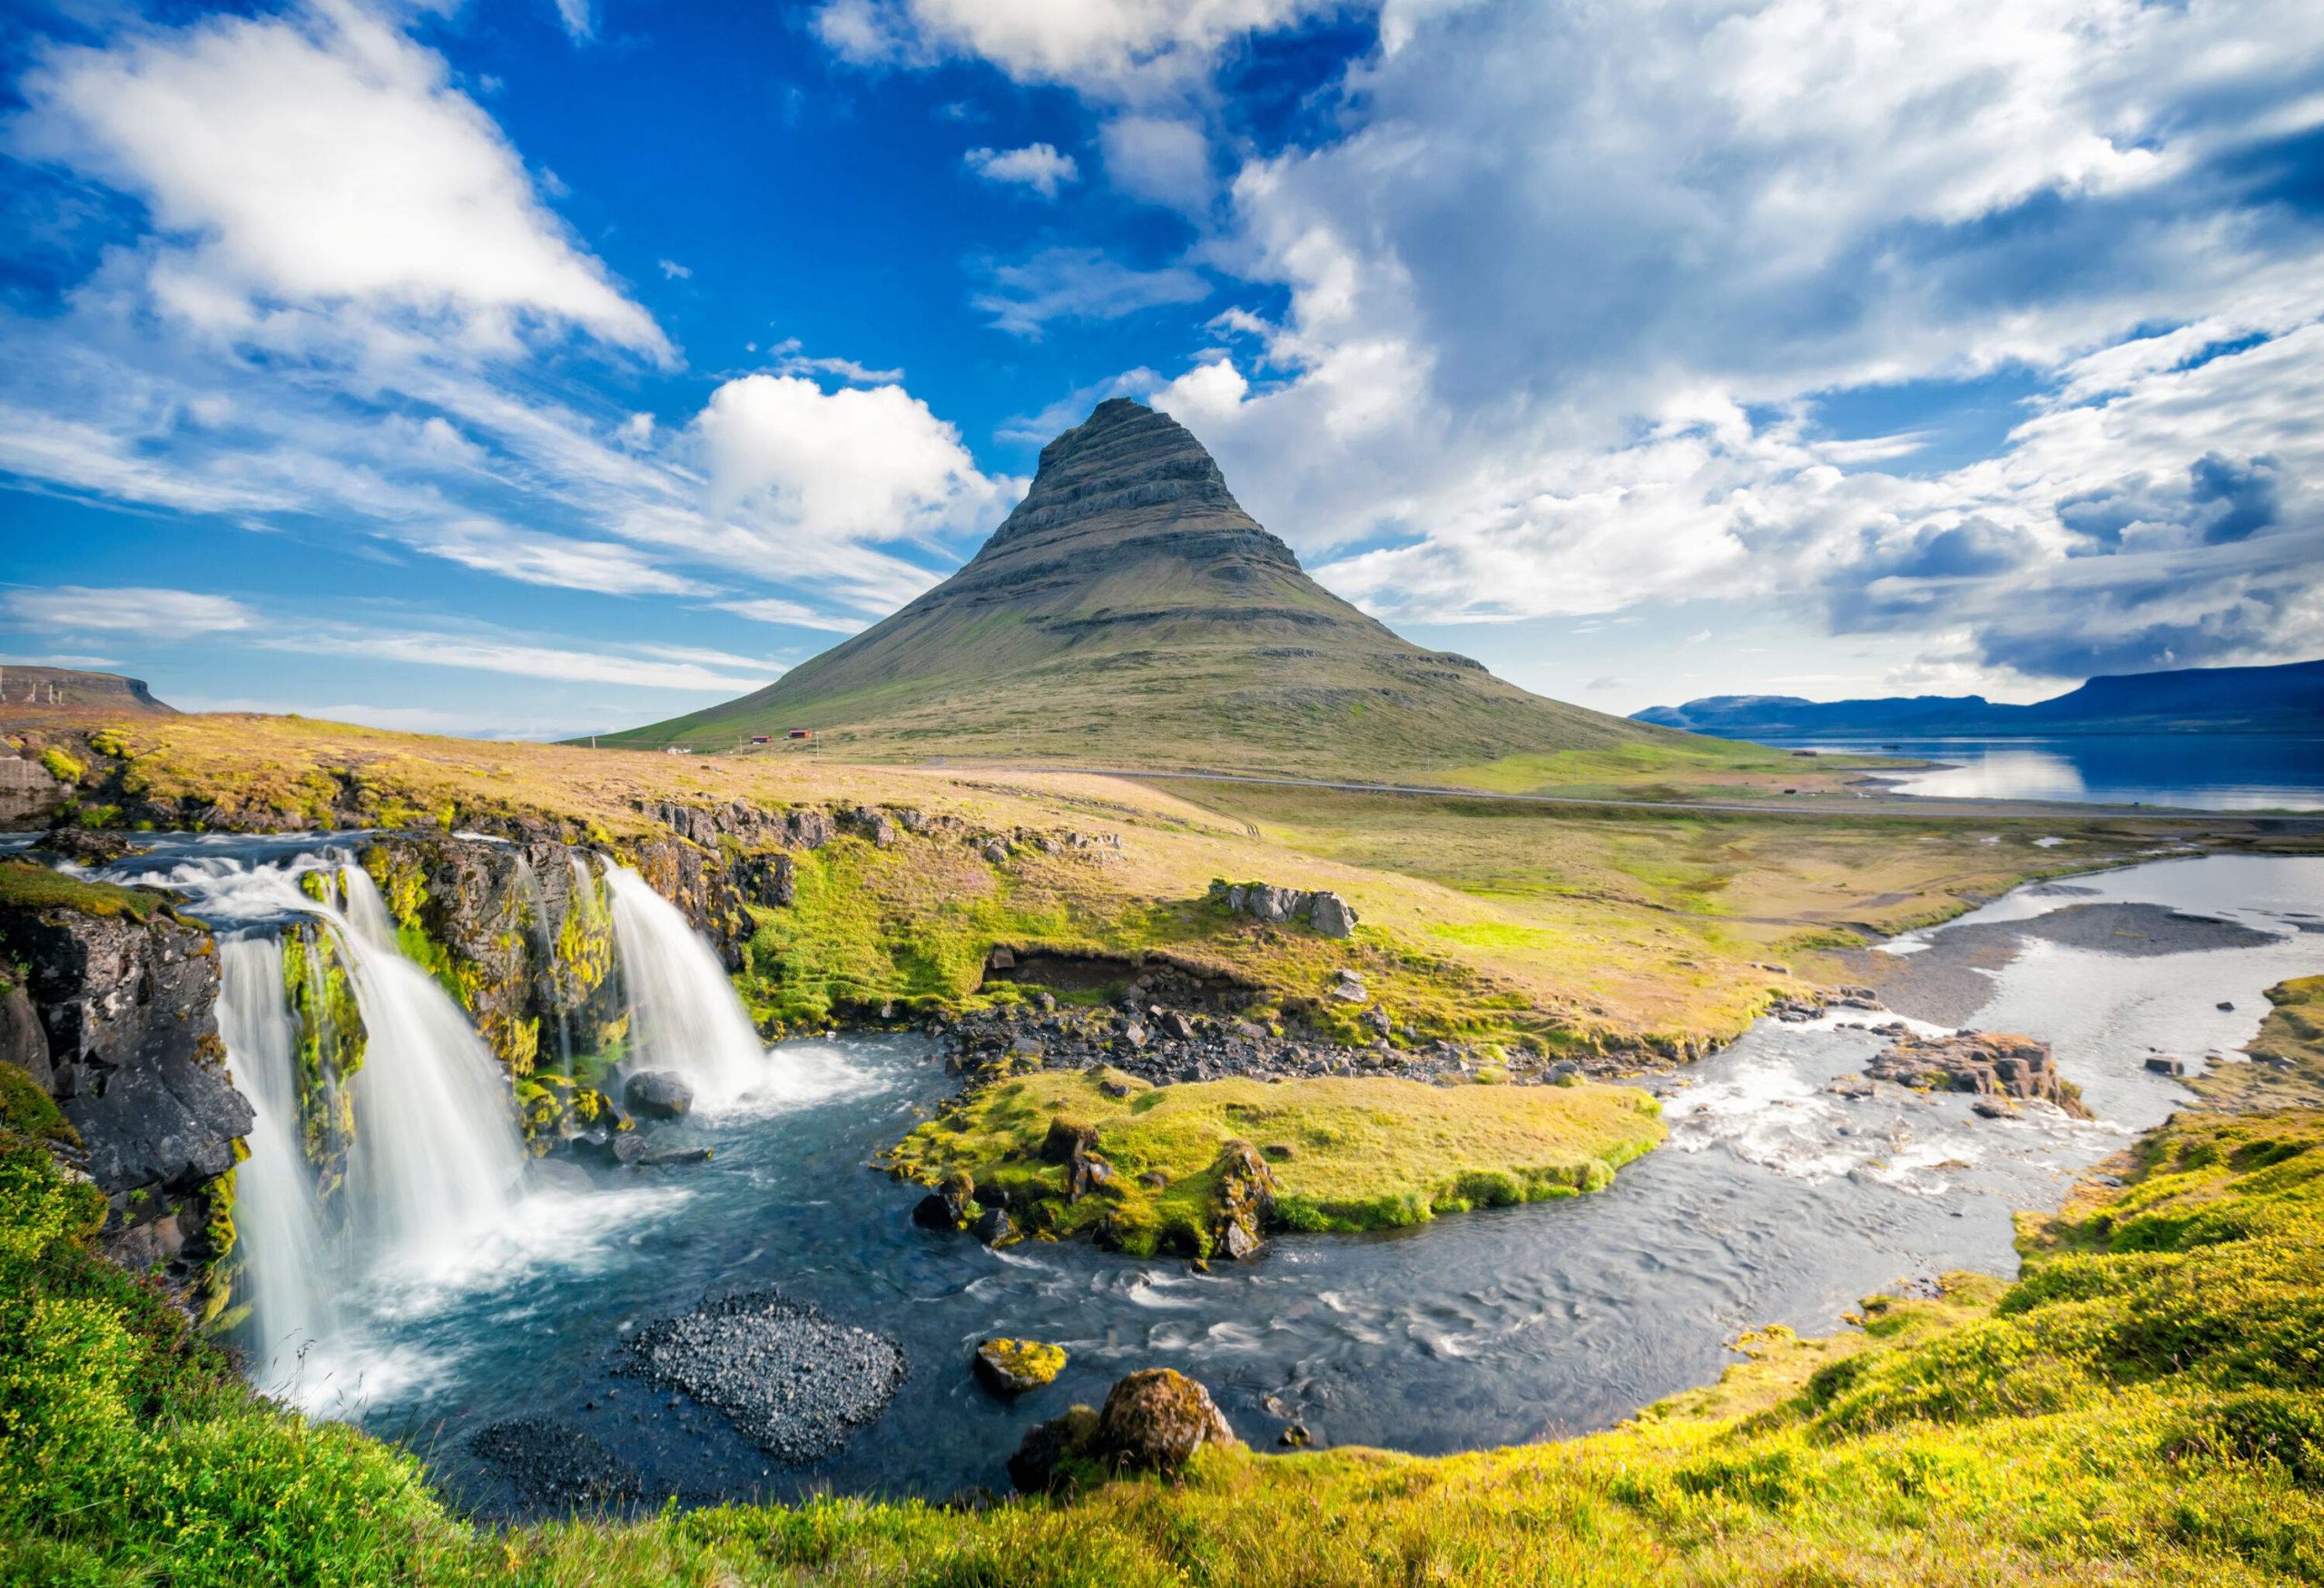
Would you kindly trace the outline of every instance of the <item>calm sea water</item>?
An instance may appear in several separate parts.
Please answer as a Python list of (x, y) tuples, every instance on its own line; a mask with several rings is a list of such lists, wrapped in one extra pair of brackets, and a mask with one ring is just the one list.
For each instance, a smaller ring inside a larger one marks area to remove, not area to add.
[(1768, 740), (1774, 745), (1853, 754), (1885, 751), (1945, 764), (1935, 770), (1904, 776), (1894, 784), (1900, 793), (1945, 797), (2043, 800), (2222, 810), (2324, 810), (2324, 736), (2191, 735), (2097, 735), (2050, 738), (1842, 740), (1813, 738)]

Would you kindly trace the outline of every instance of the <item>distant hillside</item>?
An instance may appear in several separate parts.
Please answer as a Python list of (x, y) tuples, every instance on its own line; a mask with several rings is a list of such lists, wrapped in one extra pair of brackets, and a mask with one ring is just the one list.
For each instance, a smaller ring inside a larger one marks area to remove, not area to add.
[(23, 707), (97, 707), (125, 712), (174, 715), (176, 709), (155, 699), (144, 681), (113, 674), (49, 666), (8, 665), (0, 667), (0, 715)]
[(1925, 696), (1818, 702), (1782, 695), (1718, 695), (1639, 712), (1634, 720), (1724, 737), (1909, 737), (2064, 735), (2150, 732), (2324, 733), (2324, 659), (2274, 666), (2205, 668), (2096, 677), (2066, 695), (2027, 705), (1995, 704), (1978, 696)]
[(1460, 767), (1521, 755), (1685, 747), (1683, 736), (1535, 695), (1495, 677), (1474, 660), (1415, 646), (1310, 580), (1289, 547), (1244, 513), (1206, 449), (1177, 421), (1128, 399), (1113, 399), (1046, 447), (1029, 494), (968, 566), (879, 625), (806, 663), (762, 691), (690, 715), (599, 739), (603, 744), (728, 748), (748, 735), (811, 729), (832, 750), (861, 757), (991, 756), (1104, 764), (1371, 773)]

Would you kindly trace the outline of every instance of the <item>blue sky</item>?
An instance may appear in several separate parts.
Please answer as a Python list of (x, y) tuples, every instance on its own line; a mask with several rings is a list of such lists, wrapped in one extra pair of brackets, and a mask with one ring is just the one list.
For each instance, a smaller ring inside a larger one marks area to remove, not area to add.
[(1117, 392), (1167, 407), (1213, 447), (1238, 494), (1328, 584), (1423, 642), (1467, 652), (1540, 691), (1613, 711), (1722, 692), (2045, 694), (2091, 673), (2324, 654), (2324, 8), (2300, 3), (1679, 4), (1619, 8), (1434, 0), (1324, 6), (1295, 0), (842, 0), (786, 7), (527, 0), (214, 10), (71, 1), (13, 6), (0, 30), (0, 657), (120, 667), (181, 705), (298, 711), (443, 731), (556, 735), (658, 718), (743, 691), (882, 615), (966, 558), (1021, 491), (1042, 440)]

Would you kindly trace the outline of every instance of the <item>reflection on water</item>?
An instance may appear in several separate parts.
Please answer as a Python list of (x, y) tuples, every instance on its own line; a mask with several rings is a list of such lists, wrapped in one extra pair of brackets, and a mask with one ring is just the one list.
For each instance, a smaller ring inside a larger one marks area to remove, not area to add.
[(1883, 751), (1945, 764), (1927, 772), (1905, 774), (1893, 783), (1900, 793), (1931, 796), (2143, 804), (2219, 810), (2324, 810), (2324, 739), (2298, 735), (2101, 735), (2037, 739), (1770, 740), (1778, 746), (1853, 754)]

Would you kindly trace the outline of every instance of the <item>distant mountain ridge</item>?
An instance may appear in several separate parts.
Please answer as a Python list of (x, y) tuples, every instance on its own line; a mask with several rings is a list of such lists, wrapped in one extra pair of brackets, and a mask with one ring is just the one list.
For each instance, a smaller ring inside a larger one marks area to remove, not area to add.
[(1119, 765), (1336, 772), (1464, 767), (1512, 755), (1687, 745), (1669, 731), (1545, 698), (1499, 679), (1474, 660), (1415, 646), (1314, 582), (1289, 547), (1246, 514), (1202, 443), (1172, 418), (1117, 398), (1046, 446), (1028, 495), (964, 567), (882, 622), (800, 666), (763, 690), (689, 715), (598, 739), (600, 744), (731, 749), (739, 738), (810, 731), (835, 750), (864, 758), (987, 756)]
[(2324, 659), (2280, 666), (2200, 668), (2094, 677), (2076, 689), (2048, 700), (2024, 705), (1991, 703), (1981, 696), (1925, 696), (1817, 702), (1785, 695), (1721, 695), (1637, 712), (1632, 719), (1720, 737), (1743, 738), (1813, 736), (1857, 737), (2010, 736), (2178, 731), (2287, 734), (2324, 733)]

